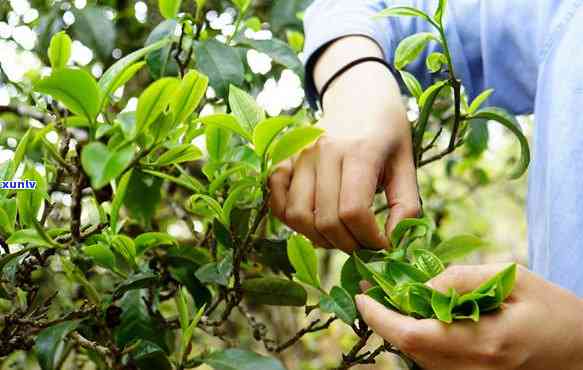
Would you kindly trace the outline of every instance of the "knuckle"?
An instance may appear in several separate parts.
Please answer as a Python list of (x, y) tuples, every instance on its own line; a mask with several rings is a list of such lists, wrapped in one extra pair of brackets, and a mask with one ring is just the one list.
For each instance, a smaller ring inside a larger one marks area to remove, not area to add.
[(419, 330), (413, 326), (409, 326), (411, 327), (406, 327), (401, 330), (400, 337), (400, 349), (406, 353), (413, 353), (417, 351), (420, 347), (422, 340), (422, 336)]
[(337, 218), (323, 215), (318, 215), (315, 219), (315, 227), (317, 231), (323, 234), (328, 234), (333, 232), (338, 229), (339, 225), (339, 221)]
[(477, 355), (479, 363), (491, 364), (495, 364), (499, 365), (506, 364), (510, 359), (508, 348), (508, 342), (502, 338), (504, 336), (496, 336), (496, 337), (480, 346), (480, 349)]
[(308, 210), (297, 207), (293, 207), (286, 210), (285, 215), (286, 222), (292, 225), (305, 225), (310, 224), (313, 218), (312, 213)]
[(404, 206), (403, 209), (403, 214), (408, 218), (415, 218), (419, 217), (421, 213), (421, 209), (417, 201), (416, 203), (409, 205)]
[(362, 220), (366, 215), (369, 210), (365, 207), (358, 205), (341, 205), (339, 211), (339, 217), (343, 222), (352, 223)]

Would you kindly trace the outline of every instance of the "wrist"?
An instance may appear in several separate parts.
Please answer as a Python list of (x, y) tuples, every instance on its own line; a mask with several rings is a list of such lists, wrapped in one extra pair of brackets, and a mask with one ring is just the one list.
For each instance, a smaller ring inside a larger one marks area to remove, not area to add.
[(355, 66), (336, 79), (330, 86), (324, 97), (323, 106), (324, 117), (333, 122), (350, 121), (350, 125), (362, 132), (368, 127), (375, 129), (374, 135), (382, 137), (384, 132), (389, 133), (394, 136), (395, 131), (402, 129), (409, 133), (410, 128), (406, 115), (406, 109), (396, 81), (393, 75), (383, 64), (372, 62)]

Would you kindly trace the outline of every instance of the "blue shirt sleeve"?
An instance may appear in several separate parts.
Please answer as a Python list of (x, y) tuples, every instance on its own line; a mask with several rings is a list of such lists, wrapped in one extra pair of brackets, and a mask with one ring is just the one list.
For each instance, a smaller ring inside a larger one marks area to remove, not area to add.
[[(529, 5), (529, 0), (465, 0), (449, 2), (445, 18), (446, 33), (457, 75), (461, 79), (471, 100), (486, 88), (492, 88), (496, 91), (489, 100), (490, 104), (503, 107), (516, 114), (531, 113), (534, 108), (537, 80), (538, 66), (536, 22), (525, 22), (529, 17), (534, 19), (537, 8)], [(437, 0), (315, 0), (305, 13), (306, 50), (306, 88), (308, 99), (313, 103), (318, 95), (311, 77), (313, 66), (323, 48), (336, 39), (349, 35), (363, 35), (375, 40), (380, 46), (387, 61), (392, 62), (395, 50), (401, 40), (415, 33), (435, 31), (429, 23), (418, 17), (396, 17), (373, 19), (373, 15), (390, 6), (414, 6), (432, 15), (437, 4)], [(433, 77), (425, 66), (425, 58), (432, 52), (441, 50), (437, 43), (432, 42), (421, 57), (408, 66), (407, 70), (415, 75), (425, 87), (431, 84)]]

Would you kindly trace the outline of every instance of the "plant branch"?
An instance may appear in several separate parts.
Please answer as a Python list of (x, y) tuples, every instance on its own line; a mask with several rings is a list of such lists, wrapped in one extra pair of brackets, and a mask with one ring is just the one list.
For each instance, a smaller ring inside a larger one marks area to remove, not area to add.
[(285, 350), (290, 347), (296, 343), (305, 335), (309, 333), (312, 333), (324, 330), (330, 327), (333, 322), (337, 320), (336, 316), (330, 318), (322, 324), (320, 319), (315, 320), (311, 322), (308, 326), (302, 329), (291, 338), (274, 349), (274, 352), (279, 353)]

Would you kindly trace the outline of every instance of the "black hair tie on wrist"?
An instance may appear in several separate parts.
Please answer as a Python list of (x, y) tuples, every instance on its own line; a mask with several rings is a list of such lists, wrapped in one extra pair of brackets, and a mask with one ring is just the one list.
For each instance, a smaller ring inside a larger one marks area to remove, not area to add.
[(320, 106), (323, 111), (323, 104), (324, 96), (327, 91), (330, 87), (332, 83), (347, 71), (356, 66), (368, 62), (375, 62), (379, 63), (383, 65), (392, 72), (392, 68), (384, 59), (377, 57), (363, 57), (365, 58), (360, 58), (353, 61), (349, 63), (337, 71), (324, 85), (319, 95)]

